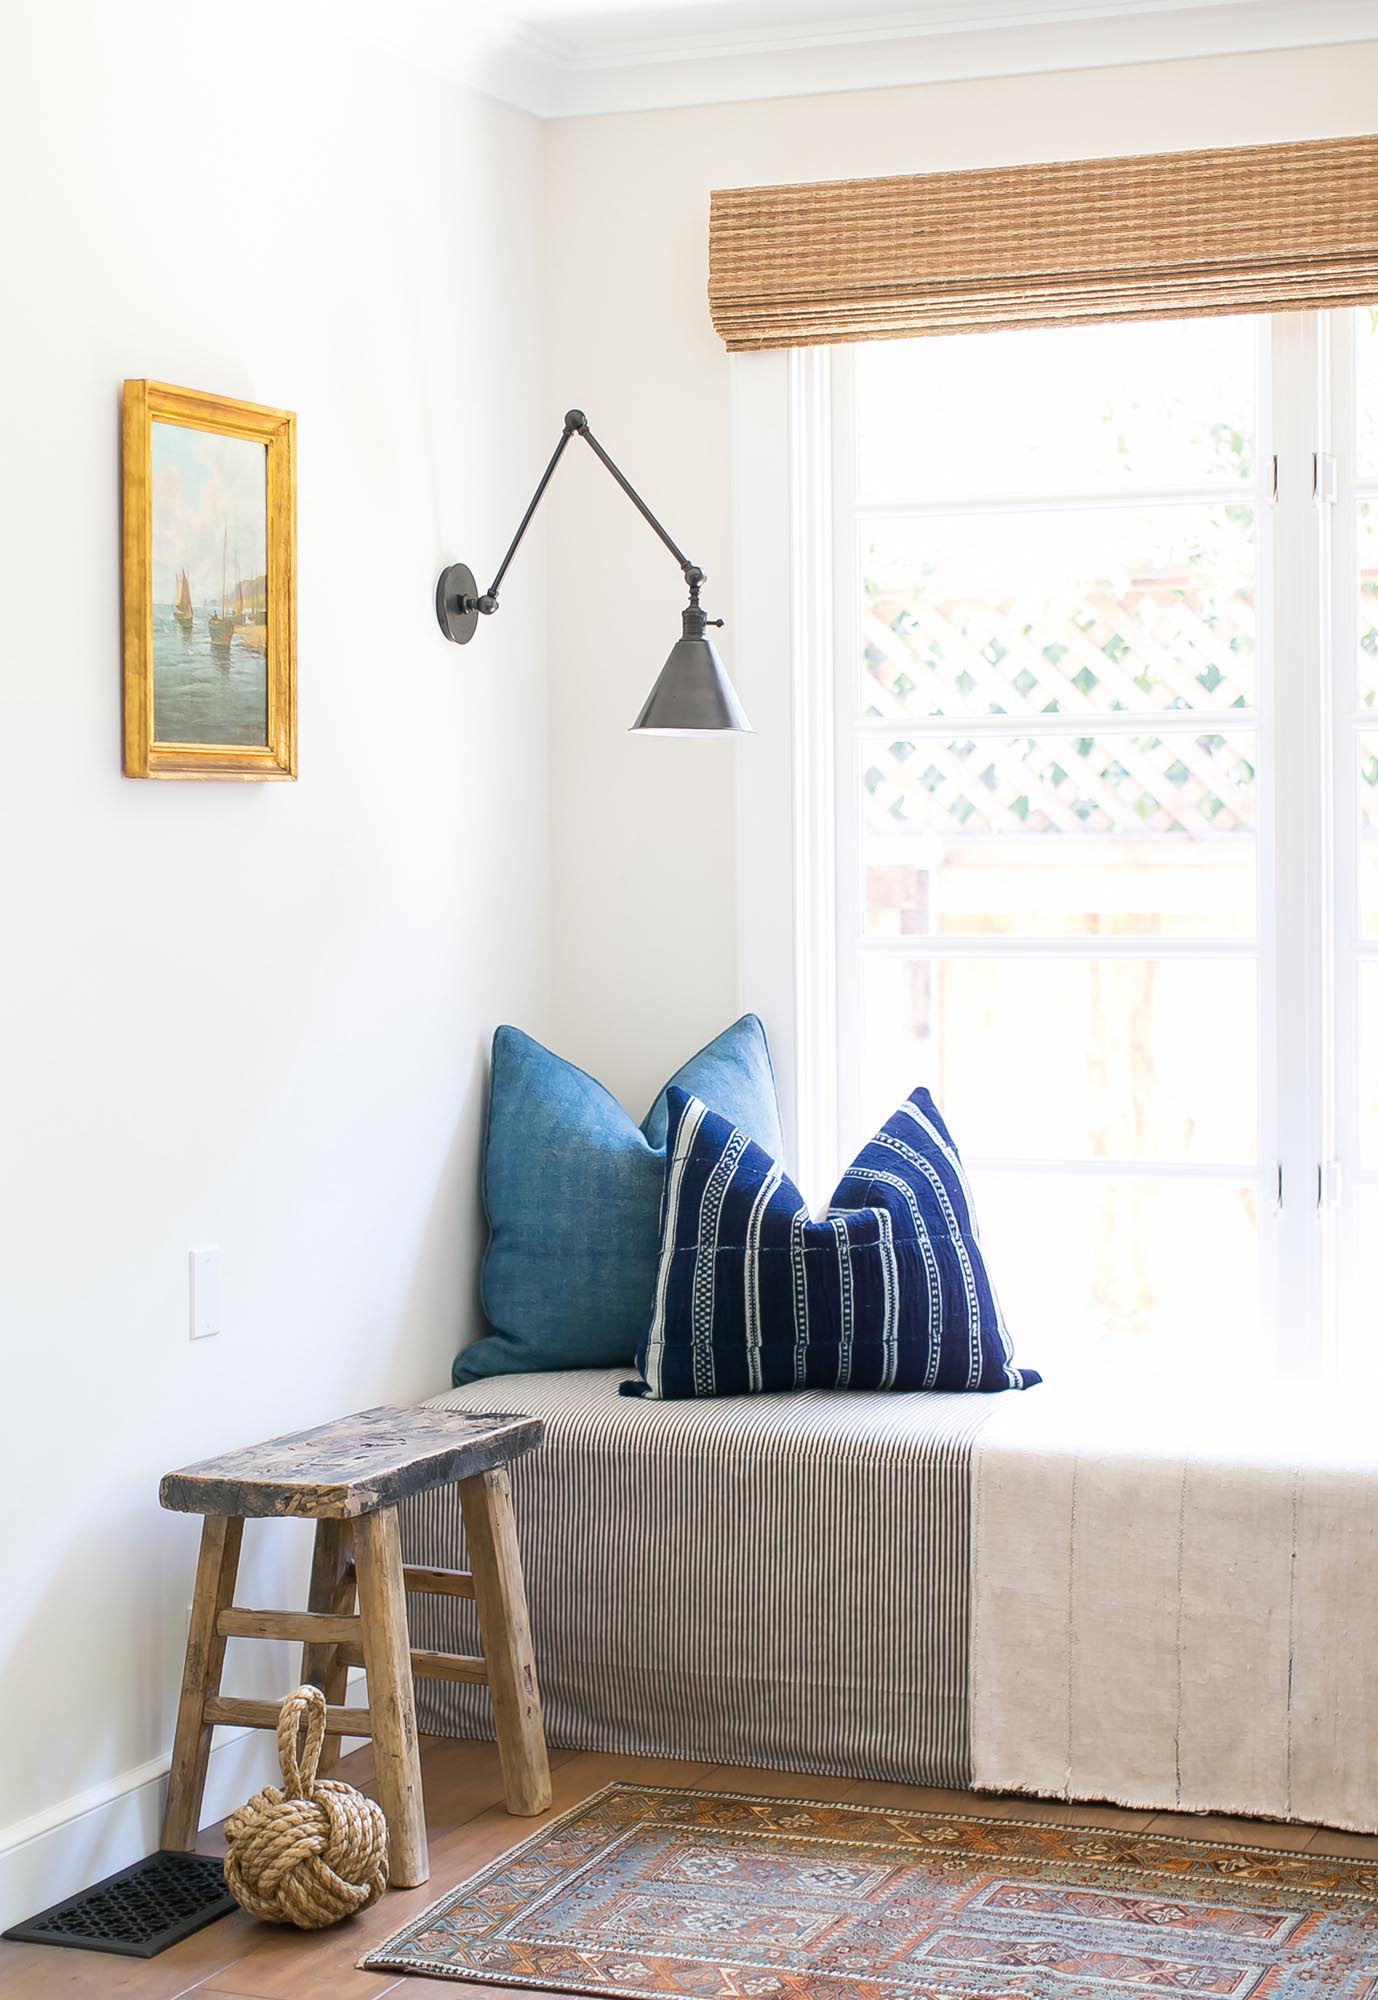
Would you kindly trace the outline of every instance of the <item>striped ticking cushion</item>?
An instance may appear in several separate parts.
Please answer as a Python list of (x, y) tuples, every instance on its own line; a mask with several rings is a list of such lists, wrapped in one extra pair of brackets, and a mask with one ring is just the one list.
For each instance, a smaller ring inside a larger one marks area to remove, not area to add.
[(641, 1381), (622, 1384), (622, 1393), (669, 1399), (801, 1389), (992, 1391), (1033, 1386), (1041, 1376), (1013, 1365), (1013, 1350), (979, 1246), (971, 1195), (956, 1147), (928, 1092), (918, 1088), (865, 1147), (839, 1183), (825, 1220), (814, 1222), (796, 1186), (762, 1148), (696, 1098), (671, 1087), (660, 1253), (652, 1317), (637, 1354)]

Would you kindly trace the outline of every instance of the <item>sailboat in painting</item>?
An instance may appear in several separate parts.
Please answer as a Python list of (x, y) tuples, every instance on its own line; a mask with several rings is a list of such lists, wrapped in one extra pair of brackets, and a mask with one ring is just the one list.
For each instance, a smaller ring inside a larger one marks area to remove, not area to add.
[(268, 640), (266, 617), (266, 575), (252, 578), (246, 590), (243, 615), (236, 631), (236, 639), (250, 651), (266, 653)]
[(229, 608), (228, 595), (228, 532), (226, 528), (222, 556), (222, 589), (219, 616), (211, 615), (208, 621), (210, 639), (213, 646), (227, 651), (232, 643), (235, 627), (235, 617)]
[(177, 592), (173, 607), (173, 615), (180, 627), (185, 631), (190, 631), (194, 623), (194, 612), (188, 574), (183, 567), (178, 573)]

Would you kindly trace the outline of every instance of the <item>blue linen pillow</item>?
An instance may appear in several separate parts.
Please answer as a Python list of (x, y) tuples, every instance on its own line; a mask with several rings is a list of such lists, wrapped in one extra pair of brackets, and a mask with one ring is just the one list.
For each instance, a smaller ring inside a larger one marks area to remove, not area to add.
[(865, 1147), (841, 1180), (824, 1221), (812, 1221), (800, 1193), (768, 1150), (682, 1089), (672, 1088), (659, 1263), (651, 1318), (637, 1354), (642, 1382), (622, 1384), (622, 1393), (669, 1399), (801, 1389), (992, 1391), (1033, 1386), (1041, 1376), (1013, 1365), (1013, 1350), (980, 1250), (970, 1193), (955, 1145), (928, 1092), (918, 1088)]
[[(492, 1331), (459, 1354), (452, 1369), (455, 1384), (499, 1374), (631, 1365), (650, 1310), (656, 1265), (667, 1118), (666, 1085), (639, 1128), (604, 1086), (514, 1027), (502, 1026), (494, 1035), (483, 1191), (491, 1234), (481, 1275), (484, 1310)], [(670, 1081), (714, 1105), (773, 1154), (783, 1148), (778, 1103), (766, 1033), (758, 1017), (747, 1014), (687, 1062)]]

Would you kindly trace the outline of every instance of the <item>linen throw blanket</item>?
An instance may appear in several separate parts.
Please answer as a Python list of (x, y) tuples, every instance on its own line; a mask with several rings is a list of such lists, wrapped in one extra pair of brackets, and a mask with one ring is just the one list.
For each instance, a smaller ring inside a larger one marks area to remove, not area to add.
[[(545, 1418), (546, 1444), (511, 1467), (548, 1736), (553, 1744), (851, 1776), (1310, 1820), (1378, 1832), (1378, 1440), (1363, 1408), (1291, 1389), (1240, 1403), (1239, 1389), (1152, 1401), (1141, 1381), (1079, 1397), (1053, 1383), (1021, 1397), (807, 1393), (665, 1404), (620, 1397), (625, 1371), (585, 1371), (484, 1381), (435, 1399), (437, 1407), (522, 1411)], [(457, 1491), (440, 1489), (402, 1510), (407, 1559), (452, 1567), (465, 1561)], [(417, 1693), (422, 1728), (466, 1737), (493, 1733), (486, 1689), (421, 1681)], [(412, 1598), (414, 1643), (477, 1651), (473, 1606), (462, 1599)]]
[(1364, 1831), (1378, 1830), (1378, 1430), (1369, 1400), (1295, 1386), (1158, 1391), (1137, 1383), (1118, 1394), (1027, 1396), (1020, 1425), (995, 1409), (974, 1465), (971, 1624), (972, 1769), (975, 1784), (1062, 1797), (1297, 1819)]

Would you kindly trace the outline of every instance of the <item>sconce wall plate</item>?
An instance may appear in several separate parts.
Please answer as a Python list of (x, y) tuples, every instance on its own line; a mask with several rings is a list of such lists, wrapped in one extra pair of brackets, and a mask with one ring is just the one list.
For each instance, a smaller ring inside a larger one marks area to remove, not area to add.
[(447, 638), (458, 644), (467, 644), (473, 637), (478, 625), (480, 614), (477, 605), (477, 583), (473, 572), (465, 563), (450, 564), (441, 574), (436, 587), (436, 610), (441, 629)]

